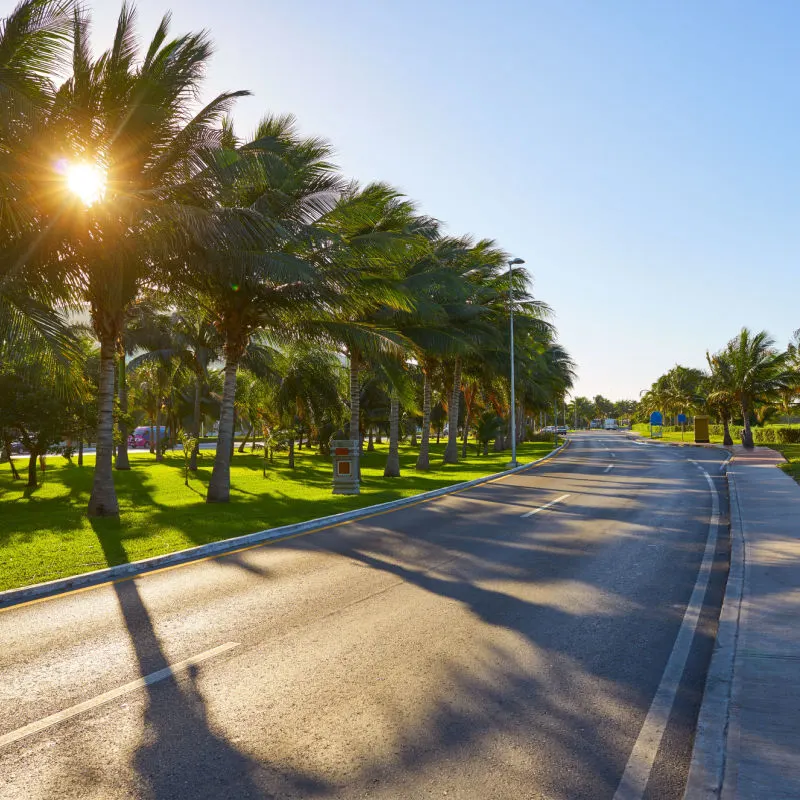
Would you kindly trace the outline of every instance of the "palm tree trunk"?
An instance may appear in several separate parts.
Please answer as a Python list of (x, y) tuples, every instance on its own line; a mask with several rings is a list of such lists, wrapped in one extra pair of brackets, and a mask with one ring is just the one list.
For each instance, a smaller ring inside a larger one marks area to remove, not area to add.
[(444, 455), (443, 463), (458, 463), (458, 448), (457, 433), (459, 402), (461, 387), (461, 361), (459, 357), (455, 358), (452, 394), (448, 406), (448, 441)]
[(198, 375), (195, 379), (195, 388), (193, 418), (193, 435), (196, 439), (196, 443), (191, 455), (190, 460), (189, 469), (193, 471), (197, 471), (197, 463), (199, 447), (201, 412), (201, 380)]
[(742, 403), (743, 425), (743, 439), (742, 443), (745, 448), (754, 448), (754, 443), (753, 436), (750, 424), (749, 411), (746, 403)]
[(114, 337), (102, 336), (100, 345), (100, 370), (98, 392), (98, 419), (96, 449), (96, 459), (92, 489), (88, 506), (88, 515), (93, 516), (119, 516), (119, 508), (113, 480), (112, 460), (114, 448), (113, 439), (113, 411), (115, 372), (115, 344)]
[(83, 435), (81, 432), (81, 437), (79, 441), (78, 450), (78, 459), (77, 463), (79, 467), (83, 467), (84, 446)]
[(220, 410), (220, 419), (216, 453), (206, 499), (208, 503), (217, 502), (230, 502), (230, 467), (234, 433), (234, 405), (238, 364), (238, 357), (227, 356), (224, 372), (225, 376), (222, 402)]
[(726, 446), (732, 446), (733, 442), (732, 437), (730, 433), (729, 423), (729, 419), (726, 415), (722, 417), (722, 422), (724, 430), (723, 444)]
[(163, 451), (161, 435), (161, 410), (160, 404), (156, 414), (155, 443), (155, 459), (158, 463), (163, 461)]
[(483, 441), (483, 456), (486, 457), (488, 456), (488, 440)]
[(358, 353), (355, 349), (351, 349), (349, 361), (350, 395), (350, 411), (349, 438), (352, 440), (360, 440), (361, 436), (360, 431), (360, 383), (359, 374), (360, 366)]
[(289, 445), (288, 462), (289, 468), (294, 469), (295, 467), (295, 441), (292, 435), (289, 440)]
[(32, 449), (29, 457), (28, 470), (28, 480), (26, 486), (29, 488), (33, 488), (37, 487), (37, 456), (34, 449)]
[(465, 459), (467, 455), (467, 449), (469, 434), (470, 414), (470, 410), (468, 406), (466, 413), (464, 424), (462, 440), (462, 453), (461, 455), (462, 459)]
[(376, 427), (376, 430), (375, 443), (379, 445), (382, 444), (382, 431), (379, 423)]
[(246, 444), (253, 430), (253, 426), (250, 426), (244, 435), (241, 443), (240, 444), (238, 449), (239, 453), (244, 453), (245, 451)]
[(372, 452), (375, 450), (373, 438), (373, 428), (371, 425), (368, 430), (368, 440), (367, 451)]
[(115, 465), (116, 470), (129, 470), (130, 466), (128, 452), (128, 432), (126, 420), (128, 409), (128, 399), (125, 354), (123, 349), (118, 355), (118, 393), (121, 416), (119, 423), (120, 442), (117, 446)]
[(422, 430), (420, 447), (416, 464), (416, 470), (422, 471), (426, 471), (430, 469), (429, 457), (430, 433), (431, 399), (432, 389), (429, 371), (426, 367), (423, 371), (423, 407)]
[(390, 426), (389, 451), (384, 473), (384, 477), (400, 477), (399, 451), (398, 447), (399, 441), (399, 400), (395, 391), (393, 390), (390, 395)]
[(13, 480), (18, 480), (21, 479), (14, 463), (13, 455), (11, 449), (11, 440), (9, 436), (5, 436), (3, 441), (5, 453), (8, 458)]

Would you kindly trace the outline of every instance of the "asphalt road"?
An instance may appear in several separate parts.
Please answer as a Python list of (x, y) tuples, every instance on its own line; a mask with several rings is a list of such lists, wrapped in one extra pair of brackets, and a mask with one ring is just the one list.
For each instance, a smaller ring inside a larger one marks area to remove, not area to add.
[[(536, 469), (468, 491), (302, 537), (0, 612), (0, 798), (158, 798), (430, 798), (612, 798), (639, 751), (663, 691), (698, 576), (710, 529), (715, 494), (696, 461), (711, 475), (726, 514), (720, 450), (637, 445), (620, 432), (576, 434), (567, 450)], [(727, 528), (723, 524), (699, 622), (673, 704), (668, 702), (651, 764), (638, 765), (646, 783), (623, 796), (666, 799), (682, 797), (697, 709), (713, 639), (727, 562)]]

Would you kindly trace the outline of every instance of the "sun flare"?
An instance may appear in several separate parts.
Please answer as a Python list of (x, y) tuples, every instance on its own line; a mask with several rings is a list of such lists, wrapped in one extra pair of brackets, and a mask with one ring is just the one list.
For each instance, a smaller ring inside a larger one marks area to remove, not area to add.
[(66, 179), (69, 190), (77, 196), (87, 207), (103, 199), (106, 183), (104, 171), (96, 165), (85, 163), (76, 163), (68, 166), (66, 170)]

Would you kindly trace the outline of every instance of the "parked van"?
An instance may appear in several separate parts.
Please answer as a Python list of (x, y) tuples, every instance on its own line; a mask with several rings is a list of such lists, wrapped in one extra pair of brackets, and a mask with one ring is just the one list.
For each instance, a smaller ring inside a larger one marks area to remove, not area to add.
[[(151, 430), (150, 426), (137, 426), (128, 437), (128, 446), (132, 448), (142, 447), (143, 448), (149, 447)], [(169, 437), (169, 430), (166, 426), (161, 426), (157, 429), (154, 425), (153, 430), (154, 437), (159, 441), (163, 441)]]
[(616, 420), (611, 418), (606, 418), (604, 424), (604, 430), (617, 430), (618, 426)]

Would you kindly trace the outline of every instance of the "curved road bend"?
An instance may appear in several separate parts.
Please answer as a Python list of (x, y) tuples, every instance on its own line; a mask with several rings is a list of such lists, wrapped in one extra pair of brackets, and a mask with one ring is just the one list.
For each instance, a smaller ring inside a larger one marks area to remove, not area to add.
[[(638, 445), (619, 432), (576, 434), (568, 450), (537, 469), (465, 492), (304, 537), (0, 612), (0, 798), (156, 798), (457, 798), (681, 798), (727, 560), (724, 525), (699, 624), (673, 706), (661, 707), (660, 747), (642, 764), (640, 734), (668, 663), (704, 556), (712, 510), (712, 491), (694, 458), (713, 478), (725, 514), (720, 451)], [(639, 783), (617, 791), (631, 768)]]

